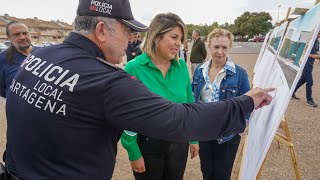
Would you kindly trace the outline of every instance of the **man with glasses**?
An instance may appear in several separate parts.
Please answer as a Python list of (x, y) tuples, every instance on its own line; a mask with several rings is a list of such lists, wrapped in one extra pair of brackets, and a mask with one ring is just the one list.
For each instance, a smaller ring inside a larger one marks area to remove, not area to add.
[(7, 138), (7, 158), (6, 165), (9, 173), (21, 179), (73, 179), (80, 180), (103, 179), (111, 179), (114, 168), (117, 151), (117, 143), (124, 129), (155, 138), (174, 141), (207, 140), (242, 132), (246, 124), (244, 115), (271, 102), (272, 98), (268, 93), (273, 90), (256, 88), (246, 94), (235, 99), (214, 103), (177, 104), (164, 99), (154, 94), (144, 85), (134, 77), (129, 75), (115, 65), (121, 62), (126, 50), (132, 31), (148, 31), (147, 27), (135, 20), (131, 11), (129, 0), (80, 0), (74, 24), (75, 29), (63, 43), (40, 49), (31, 54), (22, 64), (10, 86), (7, 98), (7, 117), (8, 121)]

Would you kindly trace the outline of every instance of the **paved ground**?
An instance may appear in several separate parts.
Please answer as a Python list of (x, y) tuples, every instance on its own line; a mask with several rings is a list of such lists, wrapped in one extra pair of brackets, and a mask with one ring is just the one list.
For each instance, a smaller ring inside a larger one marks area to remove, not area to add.
[[(234, 42), (233, 47), (231, 51), (231, 54), (259, 54), (261, 47), (263, 43), (247, 42)], [(188, 44), (189, 50), (190, 51), (192, 47), (192, 43), (189, 42)], [(207, 53), (208, 51), (208, 46), (206, 46), (207, 48)], [(209, 58), (209, 57), (210, 56), (206, 57)]]
[[(286, 112), (291, 132), (301, 174), (303, 180), (320, 180), (320, 172), (319, 168), (320, 160), (320, 126), (319, 122), (320, 118), (319, 108), (308, 107), (305, 103), (305, 88), (303, 87), (296, 93), (301, 99), (291, 101)], [(262, 175), (260, 179), (265, 180), (288, 180), (295, 179), (294, 172), (291, 163), (289, 153), (285, 145), (281, 145), (279, 150), (276, 141), (274, 141), (271, 146), (265, 164), (263, 168)], [(235, 62), (246, 69), (251, 79), (253, 75), (252, 72), (254, 65), (261, 47), (261, 43), (236, 43), (231, 55)], [(113, 180), (129, 180), (133, 179), (126, 153), (120, 145)], [(199, 160), (198, 158), (188, 161), (184, 179), (189, 180), (197, 180), (202, 178), (200, 170)], [(4, 116), (4, 104), (2, 100), (0, 100), (0, 153), (1, 155), (5, 144), (5, 138), (6, 124)], [(320, 66), (316, 61), (313, 75), (314, 73), (314, 99), (316, 103), (320, 104)], [(239, 161), (236, 162), (234, 169), (233, 178), (236, 175), (239, 168)]]

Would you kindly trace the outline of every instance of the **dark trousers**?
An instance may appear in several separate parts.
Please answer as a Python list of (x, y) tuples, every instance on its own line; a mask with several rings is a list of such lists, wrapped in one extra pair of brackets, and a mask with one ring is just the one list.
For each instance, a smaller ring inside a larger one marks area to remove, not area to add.
[(306, 84), (306, 96), (308, 101), (313, 100), (312, 95), (313, 78), (312, 74), (313, 66), (309, 64), (306, 64), (303, 70), (303, 72), (300, 78), (294, 91), (294, 94), (305, 82)]
[(203, 180), (230, 180), (233, 165), (241, 138), (238, 134), (234, 138), (227, 142), (220, 144), (215, 140), (211, 141), (207, 141), (199, 142), (200, 149), (199, 153), (200, 159), (201, 169), (203, 176)]
[(188, 154), (188, 150), (189, 144), (187, 143), (170, 142), (159, 140), (154, 139), (140, 135), (138, 135), (137, 141), (141, 152), (145, 162), (145, 166), (146, 170), (144, 173), (134, 173), (135, 179), (138, 180), (182, 180), (184, 173)]

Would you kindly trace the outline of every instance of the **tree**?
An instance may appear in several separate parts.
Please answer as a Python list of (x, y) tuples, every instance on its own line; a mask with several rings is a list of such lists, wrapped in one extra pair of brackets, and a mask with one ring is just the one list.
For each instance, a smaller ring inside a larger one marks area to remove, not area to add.
[(251, 13), (250, 12), (246, 12), (243, 14), (234, 21), (236, 26), (237, 27), (239, 31), (239, 35), (243, 36), (248, 35), (251, 37), (257, 35), (262, 34), (266, 34), (272, 27), (271, 21), (272, 19), (269, 13), (263, 12), (258, 12), (260, 13), (255, 12)]
[(206, 36), (215, 28), (219, 27), (219, 24), (217, 22), (213, 22), (211, 25), (203, 24), (205, 25), (200, 24), (200, 25), (187, 24), (188, 34), (187, 32), (188, 39), (191, 39), (193, 30), (198, 29), (200, 30), (201, 34), (201, 36)]
[(193, 30), (198, 29), (200, 30), (201, 34), (201, 36), (206, 36), (214, 29), (220, 27), (228, 30), (233, 33), (234, 36), (237, 37), (243, 38), (247, 38), (247, 36), (252, 37), (258, 35), (265, 35), (272, 27), (271, 21), (272, 19), (269, 13), (265, 12), (244, 12), (241, 16), (237, 17), (233, 24), (225, 23), (220, 25), (216, 22), (214, 22), (210, 25), (204, 24), (203, 26), (202, 24), (198, 25), (188, 24), (187, 27), (188, 31), (187, 35), (190, 40), (192, 35)]

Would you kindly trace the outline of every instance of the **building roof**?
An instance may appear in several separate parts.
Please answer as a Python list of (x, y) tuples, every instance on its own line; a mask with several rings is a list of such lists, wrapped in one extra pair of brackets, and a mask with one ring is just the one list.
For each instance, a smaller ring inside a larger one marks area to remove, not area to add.
[(64, 22), (57, 20), (59, 21), (47, 21), (36, 18), (25, 18), (27, 19), (17, 18), (6, 14), (4, 15), (0, 15), (0, 25), (4, 26), (11, 21), (17, 21), (25, 24), (30, 28), (38, 28), (55, 29), (59, 29), (72, 30), (73, 28), (73, 26)]

